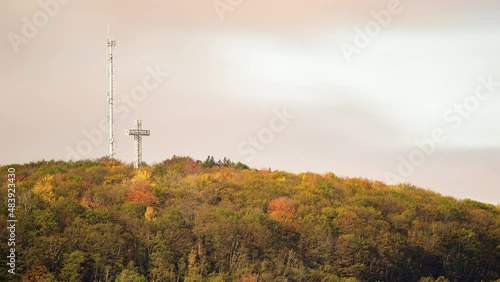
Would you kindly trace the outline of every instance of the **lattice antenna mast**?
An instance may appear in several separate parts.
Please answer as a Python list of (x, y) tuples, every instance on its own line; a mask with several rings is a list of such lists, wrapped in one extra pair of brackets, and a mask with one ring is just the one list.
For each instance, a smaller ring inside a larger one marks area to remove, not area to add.
[(108, 74), (109, 82), (108, 99), (109, 111), (108, 115), (109, 127), (109, 158), (112, 159), (114, 158), (114, 142), (115, 144), (113, 128), (114, 130), (114, 111), (113, 113), (114, 107), (114, 67), (113, 54), (113, 50), (116, 45), (116, 40), (110, 38), (110, 34), (109, 25), (108, 23), (107, 37), (108, 59)]

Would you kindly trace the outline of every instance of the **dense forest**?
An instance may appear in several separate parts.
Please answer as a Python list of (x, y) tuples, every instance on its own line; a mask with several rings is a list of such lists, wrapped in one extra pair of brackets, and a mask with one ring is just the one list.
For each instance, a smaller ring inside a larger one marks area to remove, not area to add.
[[(341, 178), (332, 173), (321, 174), (309, 173), (294, 174), (282, 171), (258, 170), (224, 159), (216, 162), (212, 156), (203, 161), (175, 156), (169, 160), (135, 169), (131, 165), (105, 159), (72, 162), (44, 161), (20, 165), (16, 164), (0, 167), (0, 233), (1, 247), (0, 281), (240, 281), (245, 282), (272, 281), (494, 281), (500, 278), (500, 207), (471, 200), (459, 200), (406, 184), (391, 186), (361, 178)], [(5, 264), (8, 253), (8, 184), (12, 181), (7, 170), (11, 167), (15, 169), (16, 267), (15, 274), (8, 273), (9, 266)]]

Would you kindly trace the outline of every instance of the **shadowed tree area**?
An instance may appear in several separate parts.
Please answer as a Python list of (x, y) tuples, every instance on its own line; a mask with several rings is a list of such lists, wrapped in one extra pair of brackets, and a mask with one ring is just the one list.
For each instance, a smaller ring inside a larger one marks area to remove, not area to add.
[[(280, 281), (494, 281), (500, 278), (500, 207), (471, 200), (458, 200), (407, 184), (392, 186), (360, 178), (342, 178), (330, 173), (323, 175), (311, 173), (293, 174), (281, 171), (257, 170), (225, 158), (218, 161), (209, 156), (204, 162), (176, 156), (168, 160), (136, 170), (130, 165), (105, 160), (69, 162), (45, 161), (20, 165), (16, 164), (0, 168), (0, 185), (7, 188), (9, 166), (16, 169), (16, 275), (7, 274), (7, 264), (0, 264), (0, 281), (239, 281), (245, 282)], [(0, 239), (6, 243), (9, 235), (6, 223), (7, 212), (0, 213)], [(0, 210), (7, 211), (7, 189), (0, 189)], [(0, 256), (6, 257), (9, 251), (4, 243)]]

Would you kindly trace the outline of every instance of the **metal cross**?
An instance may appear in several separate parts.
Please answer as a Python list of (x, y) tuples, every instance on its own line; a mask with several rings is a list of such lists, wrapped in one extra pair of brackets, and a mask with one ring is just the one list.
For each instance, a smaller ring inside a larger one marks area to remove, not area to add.
[(129, 135), (133, 135), (134, 137), (134, 144), (135, 148), (134, 159), (134, 166), (135, 168), (139, 168), (141, 163), (142, 163), (142, 136), (149, 136), (150, 134), (150, 130), (143, 130), (142, 127), (142, 120), (135, 120), (134, 124), (136, 129), (132, 129), (126, 130), (126, 134)]

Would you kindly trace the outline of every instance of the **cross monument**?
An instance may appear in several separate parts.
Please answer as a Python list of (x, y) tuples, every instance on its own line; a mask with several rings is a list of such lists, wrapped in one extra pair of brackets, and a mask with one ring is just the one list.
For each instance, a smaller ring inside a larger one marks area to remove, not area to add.
[(135, 168), (139, 168), (141, 163), (142, 163), (142, 136), (150, 136), (150, 130), (143, 130), (142, 127), (142, 120), (135, 120), (134, 124), (136, 129), (132, 129), (126, 130), (126, 135), (130, 135), (134, 136), (134, 166)]

